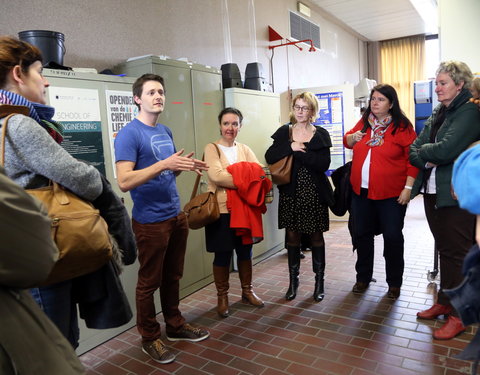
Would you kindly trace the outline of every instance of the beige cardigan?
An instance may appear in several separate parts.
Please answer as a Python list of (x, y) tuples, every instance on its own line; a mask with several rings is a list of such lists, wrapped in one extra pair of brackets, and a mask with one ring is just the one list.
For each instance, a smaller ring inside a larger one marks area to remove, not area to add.
[[(219, 205), (220, 213), (228, 213), (226, 205), (227, 197), (226, 190), (227, 188), (234, 189), (236, 188), (233, 183), (233, 179), (230, 173), (226, 169), (230, 164), (226, 157), (220, 149), (220, 158), (213, 144), (207, 144), (204, 150), (205, 160), (209, 168), (207, 172), (208, 178), (208, 191), (214, 192), (217, 189), (216, 197)], [(245, 161), (254, 162), (261, 165), (252, 150), (247, 145), (236, 142), (237, 150), (237, 162)]]

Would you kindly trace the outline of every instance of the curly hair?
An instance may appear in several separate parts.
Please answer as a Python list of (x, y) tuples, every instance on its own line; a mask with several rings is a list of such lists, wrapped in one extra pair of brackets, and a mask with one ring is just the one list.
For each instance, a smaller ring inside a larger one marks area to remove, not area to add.
[(468, 65), (463, 62), (450, 60), (450, 61), (441, 62), (436, 72), (436, 76), (440, 73), (447, 73), (452, 79), (456, 85), (459, 85), (462, 81), (464, 84), (463, 88), (468, 89), (470, 88), (473, 80), (473, 75)]
[(478, 96), (474, 98), (476, 99), (480, 99), (480, 77), (475, 77), (472, 82), (472, 84), (471, 89), (476, 90), (477, 95)]

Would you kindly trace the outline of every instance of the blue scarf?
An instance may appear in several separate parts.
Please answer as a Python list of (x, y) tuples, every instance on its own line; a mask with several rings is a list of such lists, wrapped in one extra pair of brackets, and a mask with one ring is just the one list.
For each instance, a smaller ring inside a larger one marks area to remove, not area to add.
[(28, 101), (27, 99), (22, 96), (12, 92), (0, 89), (0, 104), (19, 105), (28, 107), (30, 111), (29, 116), (41, 125), (57, 143), (61, 143), (63, 139), (63, 126), (52, 119), (55, 113), (55, 109), (52, 107), (38, 103)]

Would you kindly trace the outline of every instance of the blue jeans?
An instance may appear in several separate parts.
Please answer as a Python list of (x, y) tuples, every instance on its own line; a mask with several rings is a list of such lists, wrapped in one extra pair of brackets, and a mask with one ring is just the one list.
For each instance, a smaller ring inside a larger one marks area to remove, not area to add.
[(359, 282), (369, 283), (372, 279), (374, 264), (374, 237), (376, 233), (383, 233), (384, 247), (383, 255), (385, 259), (386, 274), (387, 284), (391, 287), (401, 287), (404, 269), (404, 239), (402, 231), (404, 226), (404, 219), (407, 205), (400, 205), (397, 201), (398, 197), (380, 200), (374, 200), (367, 198), (367, 189), (361, 189), (361, 195), (352, 194), (353, 231), (357, 247), (357, 260), (356, 264), (357, 280)]
[(55, 324), (63, 335), (71, 344), (74, 348), (78, 348), (79, 335), (78, 318), (76, 304), (73, 299), (72, 294), (72, 281), (68, 280), (63, 282), (44, 287), (30, 289), (30, 293), (37, 303), (54, 324)]

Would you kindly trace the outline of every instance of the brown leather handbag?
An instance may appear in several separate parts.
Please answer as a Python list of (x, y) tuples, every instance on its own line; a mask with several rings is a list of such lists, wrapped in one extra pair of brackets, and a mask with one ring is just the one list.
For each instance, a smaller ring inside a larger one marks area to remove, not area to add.
[[(185, 205), (183, 210), (188, 220), (189, 229), (199, 229), (219, 219), (220, 217), (220, 212), (216, 196), (216, 192), (208, 192), (197, 195), (196, 196), (201, 176), (198, 174), (191, 195), (190, 201)], [(215, 147), (219, 156), (220, 156), (220, 152), (216, 144), (212, 143)], [(205, 159), (202, 156), (202, 161)]]
[[(290, 183), (291, 179), (291, 174), (293, 159), (293, 153), (287, 156), (268, 166), (270, 170), (273, 183), (278, 185), (282, 185)], [(290, 142), (292, 139), (292, 125), (289, 125), (289, 136)]]
[[(51, 235), (59, 250), (59, 257), (47, 279), (41, 283), (42, 286), (56, 283), (90, 273), (98, 269), (109, 261), (112, 256), (112, 245), (107, 224), (90, 202), (85, 201), (55, 182), (51, 182), (49, 186), (36, 189), (26, 189), (28, 193), (41, 201), (46, 209), (51, 220)], [(0, 164), (4, 165), (5, 142), (6, 130), (9, 118), (14, 114), (9, 114), (3, 124), (1, 141), (2, 149)], [(15, 107), (0, 106), (0, 117), (10, 110), (15, 113), (22, 113)]]
[(48, 285), (71, 279), (95, 271), (108, 262), (112, 256), (112, 245), (107, 225), (97, 209), (90, 203), (83, 200), (53, 181), (49, 186), (36, 189), (26, 189), (27, 193), (39, 199), (47, 209), (49, 216), (52, 220), (51, 228), (52, 236), (59, 250), (59, 257), (47, 279), (41, 285)]

